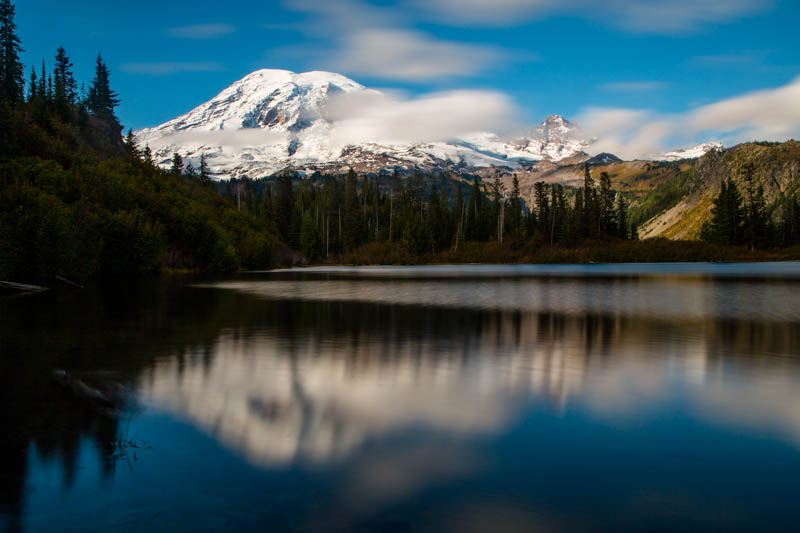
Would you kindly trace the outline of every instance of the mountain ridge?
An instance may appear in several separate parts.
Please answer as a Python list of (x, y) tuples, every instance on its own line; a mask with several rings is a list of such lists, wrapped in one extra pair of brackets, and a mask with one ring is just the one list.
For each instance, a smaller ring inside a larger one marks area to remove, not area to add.
[[(577, 156), (589, 158), (588, 150), (592, 142), (577, 124), (559, 115), (552, 115), (519, 135), (503, 135), (493, 132), (477, 132), (454, 139), (425, 142), (389, 142), (373, 139), (351, 142), (340, 135), (342, 116), (342, 103), (368, 105), (386, 98), (383, 93), (366, 87), (338, 73), (323, 71), (296, 73), (286, 70), (260, 69), (238, 80), (207, 102), (161, 125), (136, 132), (138, 144), (150, 146), (159, 165), (168, 166), (175, 151), (197, 166), (203, 153), (213, 173), (220, 178), (240, 177), (261, 178), (288, 167), (302, 172), (335, 172), (347, 167), (363, 172), (418, 168), (428, 171), (458, 171), (497, 167), (522, 168), (541, 161), (558, 162)], [(685, 153), (691, 158), (702, 154), (696, 148)], [(680, 158), (680, 152), (673, 152), (666, 159)]]

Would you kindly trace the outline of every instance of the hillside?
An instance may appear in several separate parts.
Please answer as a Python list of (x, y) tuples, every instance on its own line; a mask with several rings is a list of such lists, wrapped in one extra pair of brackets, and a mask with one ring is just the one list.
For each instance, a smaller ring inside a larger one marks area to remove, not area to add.
[(742, 191), (745, 187), (743, 169), (747, 163), (754, 164), (754, 181), (764, 187), (768, 210), (775, 222), (779, 222), (780, 210), (787, 198), (795, 198), (800, 188), (800, 142), (790, 141), (784, 143), (745, 143), (726, 150), (710, 152), (682, 171), (676, 179), (664, 184), (652, 194), (664, 193), (670, 188), (674, 191), (671, 201), (639, 227), (640, 236), (644, 238), (661, 236), (673, 239), (698, 239), (701, 224), (710, 217), (713, 197), (718, 194), (721, 182), (728, 177), (732, 177)]
[(81, 277), (155, 273), (169, 268), (213, 272), (233, 271), (241, 267), (264, 268), (272, 265), (280, 244), (270, 231), (268, 222), (239, 211), (210, 185), (191, 177), (170, 174), (141, 159), (135, 148), (124, 144), (116, 121), (76, 111), (67, 122), (51, 111), (46, 102), (30, 102), (12, 109), (0, 107), (0, 220), (0, 279), (43, 280), (59, 275)]

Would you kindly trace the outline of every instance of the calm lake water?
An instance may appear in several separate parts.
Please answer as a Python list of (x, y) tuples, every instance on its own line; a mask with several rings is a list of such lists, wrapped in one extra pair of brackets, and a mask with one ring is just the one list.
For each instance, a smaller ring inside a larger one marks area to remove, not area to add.
[[(247, 274), (224, 280), (182, 279), (56, 290), (27, 296), (0, 295), (0, 527), (13, 531), (714, 531), (800, 531), (800, 263), (746, 265), (690, 265), (493, 266), (319, 269)], [(92, 390), (113, 402), (99, 402)]]

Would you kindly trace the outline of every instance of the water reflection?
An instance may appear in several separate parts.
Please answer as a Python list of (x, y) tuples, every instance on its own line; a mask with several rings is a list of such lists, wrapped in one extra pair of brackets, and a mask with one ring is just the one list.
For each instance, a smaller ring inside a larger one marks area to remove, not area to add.
[[(615, 422), (647, 417), (651, 409), (679, 399), (707, 420), (776, 432), (800, 445), (800, 391), (797, 387), (800, 369), (794, 356), (800, 346), (800, 332), (795, 321), (755, 321), (747, 317), (769, 313), (756, 305), (746, 313), (733, 306), (720, 315), (745, 314), (745, 318), (723, 318), (707, 312), (704, 318), (661, 316), (661, 307), (648, 313), (565, 313), (472, 309), (374, 303), (393, 294), (426, 301), (465, 298), (466, 285), (444, 282), (433, 297), (426, 281), (418, 283), (418, 290), (369, 282), (354, 282), (314, 281), (227, 283), (221, 286), (265, 296), (262, 327), (224, 331), (211, 347), (158, 361), (139, 381), (139, 389), (148, 402), (190, 420), (256, 464), (274, 467), (300, 461), (324, 463), (341, 459), (368, 440), (421, 427), (446, 434), (479, 435), (502, 432), (515, 418), (515, 412), (532, 402), (543, 402), (556, 413), (575, 405)], [(708, 282), (689, 285), (700, 302), (717, 293), (781, 290), (771, 285), (737, 286)], [(549, 301), (569, 304), (584, 284), (572, 282), (548, 285)], [(496, 287), (471, 283), (469, 299), (485, 301), (507, 292)], [(649, 301), (680, 300), (682, 293), (669, 282), (651, 288), (665, 297)], [(630, 302), (624, 292), (640, 292), (640, 283), (618, 282), (615, 302)], [(544, 292), (540, 286), (524, 287), (528, 292)], [(608, 300), (598, 299), (598, 307), (609, 308)], [(283, 300), (289, 292), (298, 300)]]
[[(0, 436), (0, 516), (12, 530), (112, 529), (126, 523), (171, 530), (263, 530), (266, 524), (283, 530), (531, 530), (530, 524), (554, 530), (753, 527), (766, 518), (789, 520), (785, 499), (796, 492), (800, 459), (800, 302), (792, 297), (800, 284), (789, 279), (740, 280), (699, 277), (506, 277), (496, 280), (467, 276), (455, 279), (355, 277), (351, 274), (272, 274), (219, 283), (101, 287), (22, 300), (0, 300), (2, 424), (8, 430)], [(51, 379), (53, 368), (126, 385), (142, 404), (119, 413), (103, 413), (67, 398)], [(132, 419), (155, 450), (129, 474), (115, 472), (109, 447)], [(49, 486), (56, 463), (61, 479), (56, 490)], [(762, 498), (751, 497), (743, 483), (763, 490)], [(165, 511), (164, 499), (178, 503), (179, 511)], [(730, 481), (733, 470), (747, 482)], [(107, 509), (126, 509), (101, 519)]]
[(400, 278), (378, 279), (373, 275), (365, 279), (341, 277), (313, 277), (297, 279), (275, 279), (260, 281), (236, 281), (204, 285), (274, 299), (295, 299), (319, 301), (358, 302), (391, 305), (439, 306), (457, 308), (561, 313), (570, 314), (581, 313), (623, 315), (643, 315), (684, 319), (727, 318), (775, 319), (800, 321), (800, 305), (795, 298), (786, 298), (797, 290), (798, 282), (785, 280), (761, 281), (731, 280), (696, 277), (620, 278), (566, 278), (556, 277), (536, 279), (525, 278), (423, 279), (418, 280)]

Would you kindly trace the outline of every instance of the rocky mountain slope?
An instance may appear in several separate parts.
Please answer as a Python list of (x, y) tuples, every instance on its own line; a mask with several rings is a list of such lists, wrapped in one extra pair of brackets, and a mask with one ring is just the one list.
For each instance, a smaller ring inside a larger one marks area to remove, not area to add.
[(639, 233), (642, 238), (661, 236), (673, 239), (694, 239), (698, 237), (702, 223), (710, 217), (713, 199), (719, 192), (721, 181), (732, 176), (744, 196), (745, 187), (743, 167), (751, 162), (754, 166), (754, 183), (763, 185), (768, 208), (775, 222), (779, 221), (781, 204), (788, 198), (796, 197), (800, 190), (800, 142), (789, 141), (785, 143), (745, 143), (723, 151), (713, 150), (699, 159), (671, 185), (678, 193), (675, 202), (648, 220), (640, 228)]

